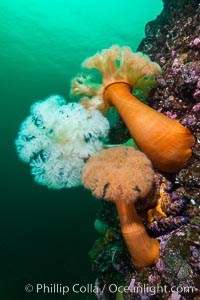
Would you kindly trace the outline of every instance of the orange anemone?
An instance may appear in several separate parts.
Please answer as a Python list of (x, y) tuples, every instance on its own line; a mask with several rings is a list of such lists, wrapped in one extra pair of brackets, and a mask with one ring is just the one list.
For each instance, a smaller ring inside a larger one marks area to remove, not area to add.
[(136, 202), (141, 206), (145, 207), (150, 204), (149, 200), (146, 201), (147, 197), (152, 190), (154, 174), (151, 163), (145, 154), (130, 147), (125, 147), (121, 146), (102, 150), (88, 160), (84, 168), (82, 179), (84, 186), (92, 191), (92, 193), (95, 197), (115, 202), (121, 226), (122, 233), (131, 257), (132, 262), (136, 269), (141, 269), (150, 266), (155, 263), (159, 255), (159, 244), (156, 239), (149, 237), (141, 220), (135, 208)]
[(135, 140), (138, 146), (149, 158), (157, 169), (171, 173), (176, 172), (186, 165), (192, 153), (191, 148), (195, 141), (194, 137), (191, 132), (177, 121), (171, 119), (141, 102), (132, 93), (133, 89), (142, 91), (147, 95), (151, 88), (156, 87), (155, 75), (161, 74), (161, 69), (159, 65), (151, 61), (148, 56), (139, 53), (133, 53), (130, 48), (125, 47), (114, 46), (95, 55), (84, 62), (83, 66), (87, 68), (94, 68), (100, 71), (102, 75), (102, 84), (94, 83), (90, 76), (86, 77), (82, 75), (72, 80), (72, 95), (84, 95), (82, 102), (87, 109), (99, 109), (102, 113), (106, 113), (110, 106), (115, 106), (128, 128), (130, 133)]

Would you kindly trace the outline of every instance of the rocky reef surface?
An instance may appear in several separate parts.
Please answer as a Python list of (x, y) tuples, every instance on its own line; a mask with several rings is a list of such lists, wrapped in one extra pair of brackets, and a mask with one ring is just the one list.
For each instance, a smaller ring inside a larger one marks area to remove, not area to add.
[[(149, 55), (151, 59), (161, 65), (163, 72), (157, 79), (158, 85), (150, 94), (147, 100), (150, 106), (173, 119), (177, 119), (194, 133), (196, 142), (192, 150), (192, 156), (187, 166), (182, 169), (176, 174), (167, 174), (155, 171), (155, 179), (156, 193), (163, 213), (153, 209), (151, 213), (141, 210), (140, 214), (149, 234), (157, 238), (160, 243), (160, 256), (154, 267), (136, 271), (130, 261), (129, 254), (123, 240), (115, 207), (112, 203), (104, 202), (95, 223), (95, 227), (100, 234), (100, 238), (96, 240), (89, 254), (91, 261), (92, 267), (97, 276), (96, 286), (98, 286), (97, 299), (110, 300), (114, 299), (137, 300), (143, 299), (196, 300), (200, 299), (200, 218), (199, 214), (200, 196), (200, 5), (198, 0), (163, 0), (164, 4), (163, 10), (156, 20), (149, 22), (145, 28), (146, 37), (140, 43), (138, 50)], [(110, 139), (116, 143), (121, 143), (129, 137), (127, 130), (120, 118), (111, 132)]]
[(155, 21), (152, 21), (147, 24), (145, 29), (146, 37), (139, 45), (138, 50), (150, 55), (151, 59), (159, 63), (162, 67), (163, 73), (158, 79), (158, 88), (153, 91), (148, 99), (149, 103), (153, 108), (162, 112), (171, 118), (179, 119), (182, 124), (192, 130), (196, 138), (196, 143), (193, 149), (193, 155), (188, 166), (180, 171), (176, 176), (176, 181), (182, 188), (183, 193), (189, 197), (200, 203), (200, 110), (200, 8), (199, 1), (175, 0), (177, 1), (164, 1), (164, 8), (162, 12)]

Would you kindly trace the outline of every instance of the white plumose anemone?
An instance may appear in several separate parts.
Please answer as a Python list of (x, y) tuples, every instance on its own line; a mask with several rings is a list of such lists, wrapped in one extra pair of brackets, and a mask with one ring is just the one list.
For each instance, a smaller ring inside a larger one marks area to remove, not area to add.
[(43, 101), (39, 101), (32, 105), (31, 109), (31, 113), (21, 125), (18, 136), (15, 142), (18, 154), (21, 160), (30, 164), (32, 173), (36, 182), (54, 189), (68, 188), (81, 185), (82, 170), (87, 159), (103, 148), (103, 140), (107, 137), (109, 129), (109, 124), (107, 119), (97, 110), (87, 110), (79, 103), (66, 103), (64, 99), (58, 95), (54, 95)]

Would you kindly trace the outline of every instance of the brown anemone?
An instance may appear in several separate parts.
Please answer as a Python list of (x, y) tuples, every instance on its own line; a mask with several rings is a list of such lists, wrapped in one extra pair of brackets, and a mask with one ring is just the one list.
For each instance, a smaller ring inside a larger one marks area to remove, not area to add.
[(186, 165), (192, 153), (191, 148), (195, 140), (190, 130), (181, 125), (177, 120), (173, 120), (149, 107), (137, 99), (132, 90), (142, 91), (143, 95), (147, 95), (150, 90), (156, 86), (155, 75), (161, 74), (161, 69), (159, 65), (151, 61), (148, 56), (141, 53), (133, 53), (129, 47), (120, 47), (116, 45), (95, 55), (84, 62), (82, 66), (90, 69), (94, 68), (100, 71), (102, 75), (102, 84), (95, 83), (90, 76), (85, 77), (82, 75), (72, 80), (72, 95), (83, 95), (82, 102), (87, 109), (99, 109), (102, 113), (106, 113), (110, 106), (115, 106), (128, 128), (130, 133), (135, 140), (138, 146), (148, 157), (152, 162), (154, 166), (160, 170), (168, 172), (176, 172)]
[(159, 251), (159, 244), (157, 240), (149, 237), (142, 222), (136, 210), (135, 205), (137, 201), (145, 207), (145, 199), (152, 190), (154, 174), (150, 160), (141, 152), (131, 147), (125, 147), (121, 146), (102, 150), (94, 156), (89, 159), (84, 167), (82, 179), (84, 186), (90, 190), (95, 197), (115, 202), (120, 221), (122, 233), (130, 254), (133, 265), (138, 269), (150, 266), (158, 259)]

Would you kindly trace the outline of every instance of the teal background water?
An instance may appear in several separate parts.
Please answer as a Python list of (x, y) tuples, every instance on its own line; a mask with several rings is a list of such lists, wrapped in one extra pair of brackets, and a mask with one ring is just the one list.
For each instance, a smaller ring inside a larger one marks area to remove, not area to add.
[(0, 299), (6, 300), (41, 299), (95, 299), (93, 294), (83, 294), (75, 295), (71, 293), (64, 297), (58, 294), (27, 293), (23, 290), (26, 284), (47, 283), (60, 283), (71, 286), (76, 283), (83, 285), (96, 281), (88, 259), (88, 253), (93, 242), (98, 236), (93, 227), (94, 222), (100, 203), (91, 197), (89, 192), (82, 188), (58, 191), (53, 191), (35, 184), (30, 174), (30, 169), (18, 159), (14, 146), (14, 142), (20, 124), (28, 114), (30, 105), (36, 100), (45, 98), (51, 94), (59, 94), (68, 99), (70, 82), (71, 78), (81, 71), (80, 65), (83, 60), (101, 49), (110, 47), (112, 44), (129, 45), (134, 51), (144, 36), (144, 27), (147, 22), (154, 19), (162, 11), (162, 0), (151, 1), (145, 0), (136, 1), (124, 0), (97, 1), (91, 0), (82, 1), (62, 0), (23, 0), (15, 1), (0, 0), (0, 78), (1, 96), (0, 119), (1, 185), (0, 232)]

